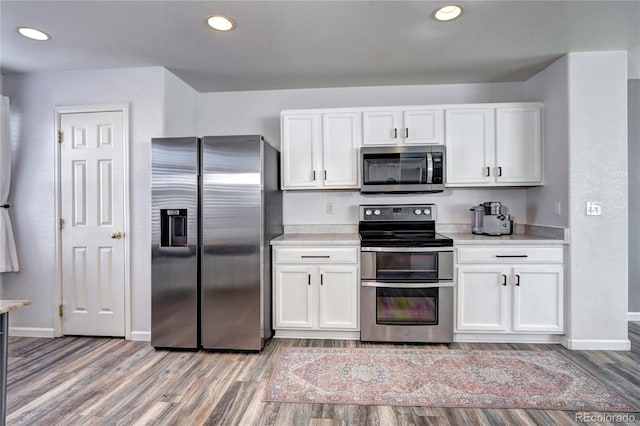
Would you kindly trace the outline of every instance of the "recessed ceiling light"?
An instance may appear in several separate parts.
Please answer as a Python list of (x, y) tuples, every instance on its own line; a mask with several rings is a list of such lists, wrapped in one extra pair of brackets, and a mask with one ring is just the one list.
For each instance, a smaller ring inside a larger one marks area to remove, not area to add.
[(16, 30), (23, 36), (33, 40), (41, 41), (45, 41), (51, 38), (48, 34), (38, 29), (31, 27), (20, 27)]
[(231, 20), (231, 19), (221, 15), (215, 15), (217, 16), (212, 16), (207, 19), (208, 25), (214, 29), (220, 31), (229, 31), (235, 28), (235, 22)]
[(461, 15), (462, 11), (461, 7), (457, 5), (445, 5), (435, 10), (432, 15), (435, 20), (442, 21), (449, 21), (453, 20), (457, 18)]

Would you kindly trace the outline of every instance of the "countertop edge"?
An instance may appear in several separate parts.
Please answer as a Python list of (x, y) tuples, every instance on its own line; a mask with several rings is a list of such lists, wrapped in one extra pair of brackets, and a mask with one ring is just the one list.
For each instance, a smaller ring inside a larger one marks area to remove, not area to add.
[(454, 240), (454, 246), (459, 245), (503, 245), (507, 244), (512, 245), (564, 245), (569, 243), (563, 239), (546, 237), (528, 234), (518, 234), (497, 236), (483, 235), (479, 235), (468, 233), (442, 233), (442, 234)]
[(298, 246), (302, 245), (315, 246), (360, 246), (360, 239), (359, 234), (355, 233), (285, 233), (271, 240), (269, 245), (276, 246)]
[(0, 315), (17, 309), (31, 304), (32, 302), (29, 300), (0, 300)]

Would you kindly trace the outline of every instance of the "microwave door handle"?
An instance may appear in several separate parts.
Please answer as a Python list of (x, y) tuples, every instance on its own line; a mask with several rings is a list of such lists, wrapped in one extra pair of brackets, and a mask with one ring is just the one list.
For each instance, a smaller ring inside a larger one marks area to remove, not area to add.
[(427, 181), (424, 183), (428, 183), (426, 184), (432, 183), (433, 177), (433, 162), (432, 153), (427, 153)]

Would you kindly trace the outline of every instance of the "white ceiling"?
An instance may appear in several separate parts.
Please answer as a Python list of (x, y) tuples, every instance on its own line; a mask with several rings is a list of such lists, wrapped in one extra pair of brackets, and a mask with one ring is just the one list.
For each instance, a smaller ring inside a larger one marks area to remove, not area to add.
[[(444, 1), (100, 1), (15, 1), (1, 0), (0, 5), (0, 64), (2, 73), (73, 69), (149, 66), (164, 66), (200, 92), (216, 91), (323, 87), (518, 81), (525, 80), (563, 54), (572, 51), (625, 50), (640, 52), (640, 1), (459, 1), (465, 11), (462, 17), (449, 23), (437, 23), (431, 17), (431, 12)], [(217, 32), (206, 26), (205, 19), (212, 14), (226, 14), (239, 24), (230, 34)], [(53, 37), (48, 43), (26, 40), (17, 34), (16, 26), (40, 27)]]

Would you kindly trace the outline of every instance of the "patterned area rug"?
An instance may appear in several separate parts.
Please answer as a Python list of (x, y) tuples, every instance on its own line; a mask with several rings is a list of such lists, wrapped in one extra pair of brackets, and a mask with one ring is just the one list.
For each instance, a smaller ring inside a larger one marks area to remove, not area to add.
[(548, 409), (553, 410), (638, 412), (637, 408), (559, 353), (552, 351), (389, 349), (349, 348), (300, 348), (285, 348), (277, 364), (264, 397), (264, 401), (311, 403), (407, 406)]

